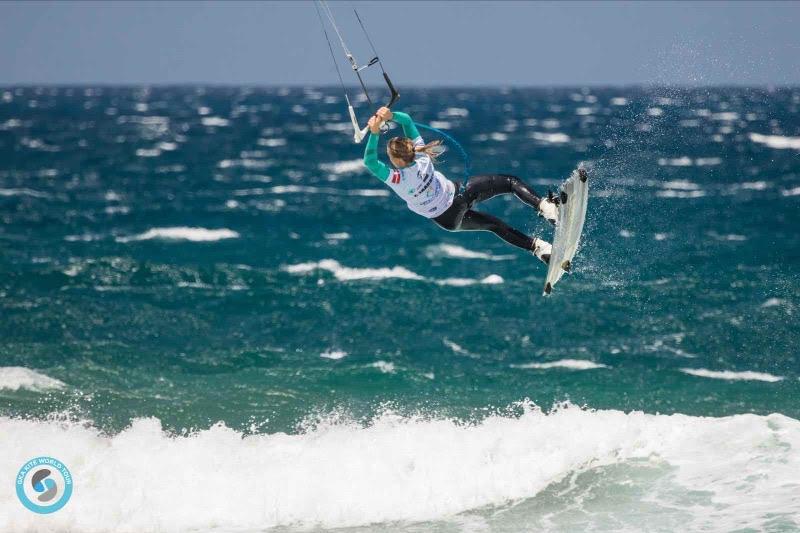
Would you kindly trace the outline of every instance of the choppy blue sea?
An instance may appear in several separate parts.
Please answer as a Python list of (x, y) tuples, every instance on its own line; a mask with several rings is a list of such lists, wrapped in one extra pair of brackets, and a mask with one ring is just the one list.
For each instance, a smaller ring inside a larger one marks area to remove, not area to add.
[[(472, 171), (515, 173), (541, 193), (556, 187), (580, 161), (593, 169), (587, 225), (574, 269), (547, 299), (541, 296), (545, 266), (487, 233), (448, 233), (413, 213), (362, 166), (340, 92), (333, 89), (30, 87), (0, 89), (0, 530), (167, 531), (345, 528), (349, 531), (639, 531), (643, 530), (796, 531), (800, 523), (800, 89), (563, 88), (559, 89), (402, 89), (398, 108), (458, 139), (472, 158)], [(56, 457), (71, 468), (76, 488), (70, 504), (45, 519), (22, 508), (13, 492), (13, 479), (23, 462), (40, 454)], [(514, 197), (501, 197), (482, 206), (526, 232), (551, 239), (553, 230)], [(437, 167), (453, 179), (463, 179), (464, 161), (452, 148)], [(363, 101), (357, 107), (363, 122), (370, 112)]]

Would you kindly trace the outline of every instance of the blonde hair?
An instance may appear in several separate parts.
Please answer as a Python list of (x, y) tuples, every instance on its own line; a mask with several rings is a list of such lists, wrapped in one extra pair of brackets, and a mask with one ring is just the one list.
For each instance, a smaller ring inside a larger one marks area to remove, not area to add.
[(417, 153), (425, 153), (435, 162), (437, 157), (445, 151), (441, 140), (435, 140), (424, 145), (415, 147), (412, 140), (406, 137), (393, 137), (388, 144), (388, 151), (391, 156), (402, 161), (407, 165), (413, 163)]

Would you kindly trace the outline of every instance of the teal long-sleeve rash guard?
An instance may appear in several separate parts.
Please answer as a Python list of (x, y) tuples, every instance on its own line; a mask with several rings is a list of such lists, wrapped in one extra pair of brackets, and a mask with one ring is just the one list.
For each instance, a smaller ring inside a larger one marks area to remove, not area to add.
[[(385, 182), (388, 178), (391, 172), (390, 167), (378, 159), (377, 152), (379, 136), (370, 132), (364, 155), (364, 163), (368, 170), (380, 180)], [(397, 111), (393, 113), (393, 120), (401, 125), (405, 136), (411, 139), (415, 145), (423, 144), (420, 134), (409, 114)]]
[[(371, 173), (387, 185), (405, 201), (410, 210), (427, 218), (434, 218), (445, 212), (452, 204), (455, 193), (455, 185), (435, 169), (430, 156), (424, 152), (417, 152), (413, 163), (398, 169), (393, 169), (378, 159), (377, 151), (379, 135), (370, 133), (364, 155), (364, 163)], [(401, 125), (405, 136), (411, 139), (415, 147), (423, 146), (424, 142), (410, 116), (401, 112), (393, 112), (393, 120)]]

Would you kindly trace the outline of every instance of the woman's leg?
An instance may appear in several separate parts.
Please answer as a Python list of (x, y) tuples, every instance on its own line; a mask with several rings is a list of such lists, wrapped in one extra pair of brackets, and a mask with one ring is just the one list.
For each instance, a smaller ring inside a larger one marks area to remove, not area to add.
[(520, 231), (508, 225), (500, 219), (488, 214), (470, 209), (464, 215), (460, 225), (456, 230), (467, 231), (490, 231), (494, 233), (499, 237), (510, 244), (517, 247), (530, 252), (534, 247), (534, 240)]
[(530, 186), (526, 184), (516, 176), (503, 174), (486, 174), (471, 177), (468, 182), (464, 194), (465, 199), (471, 204), (484, 201), (501, 194), (507, 194), (512, 193), (523, 202), (532, 207), (538, 210), (541, 199)]

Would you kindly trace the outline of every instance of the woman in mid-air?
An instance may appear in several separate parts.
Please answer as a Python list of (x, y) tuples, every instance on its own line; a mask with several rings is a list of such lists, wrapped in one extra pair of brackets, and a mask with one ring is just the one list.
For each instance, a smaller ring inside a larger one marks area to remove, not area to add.
[[(465, 188), (448, 179), (434, 168), (433, 162), (441, 150), (437, 141), (425, 144), (410, 116), (401, 112), (394, 112), (383, 106), (369, 121), (368, 125), (371, 133), (365, 150), (364, 163), (371, 173), (387, 184), (404, 200), (412, 211), (432, 220), (445, 229), (451, 231), (491, 231), (509, 244), (530, 252), (546, 264), (549, 262), (552, 248), (551, 244), (539, 238), (528, 236), (492, 215), (472, 209), (474, 205), (498, 195), (512, 193), (521, 201), (537, 210), (539, 214), (555, 225), (557, 219), (558, 199), (539, 198), (530, 187), (515, 176), (503, 174), (494, 174), (471, 176)], [(405, 137), (395, 137), (390, 140), (387, 147), (387, 154), (394, 168), (392, 169), (377, 158), (377, 148), (381, 125), (391, 119), (402, 126)]]

